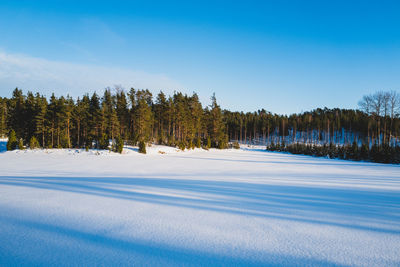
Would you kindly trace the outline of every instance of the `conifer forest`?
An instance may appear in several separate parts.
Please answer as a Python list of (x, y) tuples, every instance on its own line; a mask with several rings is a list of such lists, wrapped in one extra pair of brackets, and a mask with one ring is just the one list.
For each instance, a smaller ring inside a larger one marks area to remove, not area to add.
[(187, 149), (198, 147), (222, 149), (247, 144), (265, 145), (267, 150), (353, 160), (360, 160), (387, 163), (400, 163), (400, 97), (396, 91), (385, 92), (381, 91), (361, 98), (358, 109), (317, 109), (299, 114), (285, 115), (274, 114), (263, 109), (253, 112), (237, 112), (221, 109), (214, 94), (211, 98), (211, 105), (207, 106), (202, 105), (197, 94), (188, 95), (176, 92), (170, 97), (161, 92), (155, 96), (148, 90), (136, 90), (132, 88), (127, 92), (119, 88), (112, 89), (107, 88), (101, 96), (96, 93), (84, 95), (76, 99), (69, 96), (57, 97), (53, 94), (48, 98), (38, 93), (26, 92), (16, 88), (10, 98), (0, 98), (0, 136), (8, 137), (7, 149), (44, 147), (42, 148), (84, 148), (111, 149), (121, 153), (124, 144), (137, 145), (145, 149), (145, 143), (155, 143)]

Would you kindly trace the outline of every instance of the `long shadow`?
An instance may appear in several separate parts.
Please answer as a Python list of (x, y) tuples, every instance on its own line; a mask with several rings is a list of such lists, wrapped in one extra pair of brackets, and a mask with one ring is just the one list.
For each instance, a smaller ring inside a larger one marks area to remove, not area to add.
[[(171, 206), (214, 211), (241, 215), (273, 218), (344, 227), (353, 229), (373, 231), (385, 233), (400, 234), (400, 195), (398, 191), (383, 191), (354, 189), (322, 188), (299, 186), (277, 185), (265, 185), (237, 182), (172, 179), (164, 178), (128, 178), (96, 177), (0, 177), (0, 184), (62, 191), (151, 203)], [(352, 223), (343, 222), (343, 218)], [(371, 224), (378, 224), (381, 226), (371, 226)], [(163, 194), (172, 192), (175, 194)]]
[[(300, 263), (309, 266), (337, 266), (337, 264), (327, 261), (310, 258), (305, 258), (288, 255), (271, 254), (265, 251), (256, 252), (254, 256), (244, 255), (238, 255), (232, 252), (229, 256), (219, 255), (217, 250), (213, 253), (205, 251), (201, 248), (197, 249), (191, 249), (180, 247), (174, 247), (166, 244), (146, 242), (142, 240), (125, 240), (102, 233), (101, 235), (94, 233), (86, 232), (69, 227), (56, 225), (23, 219), (16, 219), (0, 216), (0, 225), (8, 224), (20, 229), (20, 233), (35, 231), (39, 233), (50, 234), (60, 241), (59, 247), (53, 247), (49, 253), (58, 254), (72, 253), (68, 250), (86, 249), (87, 244), (91, 247), (84, 254), (90, 260), (78, 258), (68, 258), (66, 262), (57, 263), (58, 266), (63, 265), (67, 266), (80, 265), (84, 262), (94, 265), (100, 264), (105, 265), (102, 261), (102, 257), (106, 257), (107, 261), (115, 263), (122, 260), (115, 251), (119, 251), (134, 255), (140, 255), (146, 262), (136, 262), (130, 258), (128, 263), (119, 262), (119, 264), (130, 264), (140, 265), (152, 263), (157, 265), (190, 266), (264, 266), (268, 265), (279, 266), (286, 266)], [(26, 264), (29, 259), (22, 258), (27, 254), (25, 250), (30, 250), (33, 243), (39, 242), (36, 240), (31, 240), (24, 235), (24, 241), (18, 249), (25, 255), (18, 259), (9, 254), (0, 260), (0, 265), (6, 265), (11, 262), (20, 266)], [(45, 256), (34, 263), (41, 265), (55, 264), (55, 262), (48, 261)], [(92, 254), (107, 253), (107, 249), (111, 249), (114, 254), (110, 256), (104, 254), (94, 258)], [(63, 247), (63, 241), (75, 243), (77, 246)], [(0, 250), (6, 250), (7, 245), (2, 245)], [(99, 249), (93, 249), (94, 246)]]

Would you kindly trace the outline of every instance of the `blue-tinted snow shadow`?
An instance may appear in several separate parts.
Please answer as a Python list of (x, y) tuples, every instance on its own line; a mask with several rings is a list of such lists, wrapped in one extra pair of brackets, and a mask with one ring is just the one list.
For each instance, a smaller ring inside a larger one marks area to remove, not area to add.
[(128, 150), (136, 152), (139, 152), (139, 149), (137, 147), (125, 146), (123, 148), (124, 150)]
[(5, 141), (0, 141), (0, 153), (6, 152), (7, 149), (6, 148), (7, 142)]
[[(193, 209), (214, 211), (222, 213), (268, 218), (340, 227), (386, 234), (400, 235), (400, 194), (396, 191), (327, 188), (286, 185), (265, 185), (237, 182), (140, 177), (121, 178), (105, 177), (21, 177), (0, 176), (0, 185), (9, 185), (77, 193), (78, 194), (90, 195)], [(278, 255), (261, 252), (262, 258), (241, 258), (234, 253), (228, 257), (199, 250), (192, 250), (137, 240), (124, 240), (109, 236), (105, 233), (98, 234), (60, 225), (56, 225), (41, 221), (34, 221), (21, 217), (16, 218), (5, 214), (0, 214), (0, 227), (10, 226), (17, 228), (16, 233), (38, 232), (44, 239), (38, 241), (16, 236), (12, 233), (0, 236), (4, 240), (11, 238), (21, 238), (21, 247), (16, 248), (6, 243), (0, 246), (0, 265), (47, 265), (55, 264), (54, 259), (63, 258), (65, 265), (83, 264), (124, 265), (154, 263), (151, 265), (244, 266), (271, 265), (276, 266), (300, 265), (309, 266), (334, 266), (334, 263), (308, 258), (299, 258), (288, 255)], [(24, 248), (28, 251), (33, 249), (44, 250), (45, 243), (54, 244), (45, 239), (45, 235), (60, 241), (51, 248), (52, 257), (44, 256), (29, 258), (30, 252), (24, 253)], [(135, 255), (134, 259), (146, 259), (146, 262), (126, 262), (124, 257), (119, 257), (117, 252)], [(175, 194), (161, 195), (162, 192)], [(192, 199), (193, 195), (200, 198)]]
[[(0, 177), (0, 184), (54, 190), (143, 202), (180, 207), (252, 216), (289, 220), (385, 233), (400, 234), (400, 195), (398, 191), (348, 188), (328, 188), (286, 185), (269, 185), (238, 182), (158, 178), (148, 178), (76, 177), (11, 177)], [(159, 193), (166, 192), (165, 196)], [(134, 191), (139, 187), (140, 191)]]
[(18, 249), (6, 244), (0, 245), (0, 266), (47, 266), (56, 264), (58, 266), (74, 266), (78, 265), (105, 266), (289, 266), (293, 264), (307, 266), (338, 266), (335, 264), (327, 261), (309, 258), (286, 255), (263, 253), (262, 258), (240, 258), (233, 252), (229, 257), (199, 250), (192, 250), (180, 247), (172, 247), (165, 244), (160, 244), (138, 240), (124, 240), (110, 236), (76, 230), (71, 227), (60, 226), (23, 219), (18, 219), (0, 216), (0, 224), (7, 227), (11, 226), (18, 233), (33, 233), (42, 237), (37, 240), (31, 239), (25, 235), (19, 240), (20, 236), (11, 234), (13, 238), (20, 242)]

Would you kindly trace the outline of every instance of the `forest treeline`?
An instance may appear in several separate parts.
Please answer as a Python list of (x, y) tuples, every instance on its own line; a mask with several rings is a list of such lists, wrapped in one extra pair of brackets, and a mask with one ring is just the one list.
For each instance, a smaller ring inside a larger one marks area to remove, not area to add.
[[(296, 153), (328, 156), (336, 153), (326, 152), (327, 148), (335, 149), (351, 147), (363, 148), (369, 150), (360, 157), (349, 157), (350, 153), (345, 153), (341, 158), (369, 160), (383, 162), (398, 162), (400, 126), (399, 110), (400, 102), (399, 95), (395, 92), (379, 92), (363, 97), (359, 104), (360, 109), (317, 109), (299, 114), (283, 115), (274, 114), (263, 109), (256, 112), (235, 112), (220, 109), (214, 94), (211, 99), (211, 105), (203, 107), (197, 94), (188, 95), (176, 92), (170, 97), (161, 92), (154, 97), (149, 90), (136, 90), (132, 88), (127, 92), (118, 88), (113, 89), (107, 88), (101, 96), (96, 93), (90, 95), (86, 94), (77, 99), (67, 96), (57, 97), (53, 94), (49, 99), (38, 93), (28, 92), (26, 95), (18, 88), (13, 91), (11, 98), (0, 98), (0, 136), (9, 136), (12, 130), (15, 134), (16, 141), (13, 147), (29, 145), (33, 139), (35, 146), (51, 148), (108, 148), (110, 139), (116, 150), (121, 150), (123, 143), (134, 144), (155, 143), (183, 148), (205, 147), (227, 148), (230, 142), (246, 143), (267, 145), (269, 149)], [(319, 150), (323, 151), (316, 153), (306, 152)], [(379, 157), (375, 156), (375, 151), (379, 151)]]

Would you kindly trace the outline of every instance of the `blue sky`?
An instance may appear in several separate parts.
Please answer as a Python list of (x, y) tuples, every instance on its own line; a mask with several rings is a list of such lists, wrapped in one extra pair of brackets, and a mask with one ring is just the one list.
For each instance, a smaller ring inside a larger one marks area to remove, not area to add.
[(232, 110), (253, 111), (263, 108), (275, 113), (295, 113), (319, 107), (329, 107), (356, 108), (358, 100), (364, 95), (379, 90), (400, 90), (400, 5), (393, 1), (176, 1), (46, 1), (0, 1), (0, 96), (10, 96), (12, 90), (17, 86), (24, 90), (39, 91), (47, 95), (54, 90), (58, 95), (68, 93), (75, 96), (96, 90), (100, 93), (107, 86), (120, 85), (125, 88), (149, 88), (155, 95), (160, 89), (170, 94), (177, 90), (190, 94), (194, 91), (198, 93), (204, 105), (209, 104), (209, 99), (214, 91), (221, 106)]

